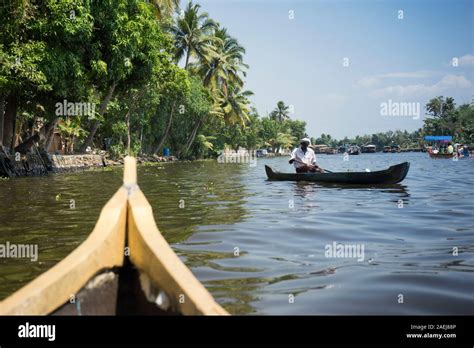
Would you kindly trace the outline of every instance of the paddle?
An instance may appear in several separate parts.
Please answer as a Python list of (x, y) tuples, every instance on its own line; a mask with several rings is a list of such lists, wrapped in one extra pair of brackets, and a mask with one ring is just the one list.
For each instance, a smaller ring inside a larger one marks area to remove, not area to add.
[[(307, 165), (307, 164), (295, 158), (293, 160), (301, 164)], [(325, 171), (329, 173), (333, 173), (333, 172), (326, 169), (322, 169)]]

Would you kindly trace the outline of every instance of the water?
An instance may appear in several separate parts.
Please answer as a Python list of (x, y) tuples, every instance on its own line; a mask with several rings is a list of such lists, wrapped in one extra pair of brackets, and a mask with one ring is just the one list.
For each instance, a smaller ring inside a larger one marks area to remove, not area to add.
[[(405, 161), (411, 162), (410, 172), (402, 184), (379, 188), (349, 188), (321, 186), (313, 183), (271, 182), (266, 180), (264, 165), (268, 164), (281, 171), (292, 171), (285, 158), (259, 159), (255, 168), (245, 164), (219, 164), (213, 161), (173, 163), (139, 168), (139, 184), (153, 207), (158, 226), (165, 237), (196, 276), (228, 311), (237, 314), (474, 314), (474, 230), (472, 222), (474, 179), (474, 159), (450, 160), (433, 160), (423, 153), (401, 153), (397, 154), (362, 154), (343, 161), (342, 155), (318, 156), (319, 164), (333, 171), (377, 170)], [(59, 261), (84, 240), (92, 229), (101, 208), (121, 183), (121, 168), (110, 170), (0, 181), (0, 243), (39, 243), (40, 259), (35, 263), (22, 259), (0, 259), (0, 299), (5, 297)], [(325, 248), (334, 242), (364, 246), (364, 259), (325, 257)], [(70, 199), (75, 199), (76, 209), (70, 209)], [(458, 248), (458, 256), (453, 255), (453, 248)]]

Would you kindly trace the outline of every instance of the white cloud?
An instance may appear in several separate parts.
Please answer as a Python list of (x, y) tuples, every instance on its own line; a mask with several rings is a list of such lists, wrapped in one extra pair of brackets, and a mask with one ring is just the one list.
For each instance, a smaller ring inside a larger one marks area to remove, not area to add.
[(356, 86), (358, 86), (366, 88), (374, 87), (376, 85), (380, 82), (380, 79), (374, 76), (367, 76), (369, 77), (364, 77), (361, 79), (357, 81)]
[(462, 89), (471, 87), (472, 83), (462, 75), (454, 75), (450, 74), (444, 76), (441, 80), (436, 83), (431, 85), (421, 84), (403, 86), (399, 85), (390, 86), (374, 90), (369, 94), (374, 97), (391, 97), (406, 98), (430, 96), (434, 96), (450, 89)]
[(474, 55), (467, 54), (459, 58), (459, 66), (474, 66)]
[(425, 78), (433, 76), (437, 74), (439, 74), (439, 72), (432, 71), (426, 70), (420, 70), (422, 71), (405, 72), (401, 72), (389, 73), (381, 75), (379, 75), (383, 78)]
[(384, 80), (394, 78), (426, 78), (441, 74), (438, 72), (426, 70), (419, 70), (421, 71), (405, 72), (397, 72), (368, 76), (364, 77), (357, 81), (355, 85), (356, 87), (360, 87), (367, 88), (374, 87), (379, 84)]

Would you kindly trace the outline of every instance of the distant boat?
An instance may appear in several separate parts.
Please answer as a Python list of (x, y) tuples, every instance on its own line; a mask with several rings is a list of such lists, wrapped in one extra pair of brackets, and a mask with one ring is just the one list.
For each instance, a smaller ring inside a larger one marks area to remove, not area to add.
[(328, 145), (322, 144), (315, 144), (317, 145), (312, 145), (311, 147), (314, 151), (316, 154), (320, 154), (327, 153), (327, 152), (330, 147)]
[(349, 155), (359, 155), (360, 153), (360, 147), (356, 145), (353, 145), (349, 147), (348, 151), (347, 151)]
[(429, 153), (429, 155), (431, 158), (442, 159), (450, 159), (454, 157), (455, 157), (455, 153), (451, 154), (443, 153), (432, 153), (433, 152)]
[(389, 146), (384, 146), (383, 151), (385, 153), (397, 153), (401, 152), (401, 147), (398, 145), (387, 145)]
[(369, 145), (363, 145), (361, 148), (361, 152), (364, 153), (376, 153), (376, 146), (371, 144), (367, 144)]
[(398, 145), (392, 145), (391, 148), (391, 153), (400, 153), (401, 151), (401, 147)]
[[(446, 153), (445, 150), (446, 149), (445, 145), (453, 141), (453, 137), (449, 135), (442, 135), (438, 136), (434, 135), (424, 136), (424, 140), (434, 144), (434, 146), (429, 146), (427, 150), (428, 154), (429, 154), (430, 158), (443, 159), (447, 159), (455, 157), (457, 153)], [(444, 145), (444, 150), (443, 148)]]
[(336, 148), (328, 148), (326, 154), (329, 155), (336, 154), (338, 153), (338, 149)]
[(338, 153), (338, 149), (324, 144), (318, 144), (310, 146), (314, 151), (317, 154), (336, 154)]

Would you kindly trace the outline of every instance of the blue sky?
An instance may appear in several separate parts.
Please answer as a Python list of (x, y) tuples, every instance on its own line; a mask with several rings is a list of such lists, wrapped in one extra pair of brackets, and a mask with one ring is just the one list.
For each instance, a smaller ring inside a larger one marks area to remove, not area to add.
[[(474, 33), (474, 1), (445, 0), (441, 1), (383, 1), (367, 0), (339, 1), (201, 0), (202, 9), (228, 29), (246, 49), (246, 63), (250, 65), (246, 86), (256, 94), (251, 98), (262, 117), (271, 111), (280, 99), (293, 106), (294, 113), (291, 117), (306, 121), (309, 135), (316, 137), (323, 133), (328, 133), (338, 138), (397, 129), (415, 130), (422, 126), (424, 111), (419, 119), (403, 116), (381, 116), (381, 104), (390, 100), (394, 102), (418, 102), (422, 108), (430, 98), (438, 95), (453, 96), (458, 104), (471, 102), (474, 97)], [(458, 67), (452, 64), (454, 57), (458, 58)], [(399, 19), (399, 10), (403, 10), (403, 19)], [(343, 66), (344, 58), (348, 58), (348, 66)]]

